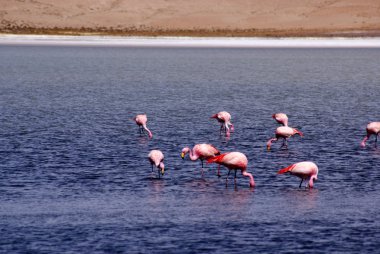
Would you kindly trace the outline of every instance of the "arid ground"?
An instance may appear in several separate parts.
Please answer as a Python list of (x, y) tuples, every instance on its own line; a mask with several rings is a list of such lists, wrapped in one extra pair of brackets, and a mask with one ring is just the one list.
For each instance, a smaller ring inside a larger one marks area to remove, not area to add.
[(230, 0), (102, 0), (68, 0), (62, 1), (40, 0), (0, 0), (0, 33), (25, 34), (96, 34), (119, 35), (141, 35), (156, 36), (160, 35), (179, 36), (343, 36), (353, 37), (360, 36), (380, 36), (380, 0)]

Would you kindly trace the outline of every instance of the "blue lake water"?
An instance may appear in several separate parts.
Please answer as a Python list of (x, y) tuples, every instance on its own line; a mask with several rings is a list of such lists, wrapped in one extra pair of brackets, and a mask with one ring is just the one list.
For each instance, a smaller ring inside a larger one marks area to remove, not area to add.
[[(149, 48), (0, 46), (0, 253), (301, 253), (376, 253), (380, 247), (380, 145), (375, 149), (373, 136), (365, 149), (359, 147), (369, 121), (380, 121), (380, 49), (233, 49)], [(180, 159), (181, 148), (198, 143), (211, 143), (223, 152), (238, 151), (245, 153), (249, 160), (248, 171), (254, 174), (256, 187), (251, 191), (248, 180), (239, 174), (235, 189), (232, 179), (226, 188), (225, 181), (227, 171), (223, 169), (221, 178), (216, 177), (216, 165), (206, 165), (204, 177), (200, 173), (200, 163)], [(320, 167), (315, 189), (298, 188), (299, 179), (289, 175), (275, 175), (278, 170), (293, 163), (306, 160), (312, 160)], [(278, 124), (270, 117), (279, 111), (289, 115), (289, 125), (303, 131), (305, 138), (291, 137), (288, 150), (280, 149), (280, 142), (273, 144), (271, 153), (266, 151), (266, 141), (272, 137)], [(235, 128), (229, 141), (219, 135), (219, 124), (209, 116), (223, 110), (230, 111)], [(161, 149), (165, 155), (166, 174), (160, 180), (151, 170), (146, 154), (152, 149)], [(140, 135), (132, 118), (139, 113), (146, 113), (153, 139)]]

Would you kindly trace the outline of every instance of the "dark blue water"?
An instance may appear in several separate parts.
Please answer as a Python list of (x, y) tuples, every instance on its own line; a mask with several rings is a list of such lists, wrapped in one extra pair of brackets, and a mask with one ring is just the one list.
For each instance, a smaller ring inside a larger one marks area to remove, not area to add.
[[(380, 147), (375, 148), (373, 136), (365, 149), (359, 147), (367, 122), (380, 120), (380, 49), (213, 49), (46, 47), (22, 47), (0, 46), (0, 252), (9, 253), (282, 253), (308, 252), (315, 253), (379, 252), (380, 244)], [(225, 185), (226, 169), (221, 178), (216, 177), (216, 165), (209, 165), (202, 178), (199, 163), (180, 159), (182, 147), (204, 142), (211, 143), (222, 151), (242, 151), (249, 159), (248, 171), (253, 173), (257, 188), (250, 190), (247, 179), (238, 174), (238, 185)], [(299, 179), (286, 175), (275, 176), (278, 169), (303, 160), (313, 160), (319, 167), (319, 176), (314, 189), (298, 188)], [(265, 145), (277, 126), (271, 115), (277, 112), (287, 112), (290, 126), (299, 128), (306, 136), (289, 139), (289, 150), (280, 149), (280, 143), (275, 143), (269, 153)], [(219, 124), (209, 116), (223, 110), (230, 111), (235, 128), (230, 140), (219, 136)], [(147, 155), (151, 149), (161, 149), (165, 155), (166, 173), (162, 179), (151, 173)], [(147, 113), (149, 126), (154, 136), (152, 140), (138, 134), (138, 128), (131, 119), (138, 113)]]

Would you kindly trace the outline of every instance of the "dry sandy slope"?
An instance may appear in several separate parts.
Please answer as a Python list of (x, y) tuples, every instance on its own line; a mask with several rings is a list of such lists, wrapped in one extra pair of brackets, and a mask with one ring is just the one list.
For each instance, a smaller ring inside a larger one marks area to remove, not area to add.
[(306, 30), (327, 30), (331, 32), (350, 31), (361, 32), (370, 30), (379, 33), (380, 29), (380, 0), (62, 0), (0, 0), (0, 30), (8, 32), (22, 27), (41, 28), (65, 28), (76, 29), (83, 28), (96, 30), (100, 27), (119, 29), (137, 28), (139, 30), (180, 30), (221, 29), (230, 30), (255, 29), (295, 30), (299, 29)]

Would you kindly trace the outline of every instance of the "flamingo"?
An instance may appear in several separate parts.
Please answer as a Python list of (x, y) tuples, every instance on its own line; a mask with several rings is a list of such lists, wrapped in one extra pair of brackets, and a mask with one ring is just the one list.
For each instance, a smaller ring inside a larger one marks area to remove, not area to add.
[(299, 136), (303, 137), (303, 133), (298, 130), (297, 129), (286, 126), (281, 126), (277, 128), (275, 134), (275, 138), (271, 138), (267, 143), (267, 150), (270, 151), (271, 146), (272, 142), (274, 142), (278, 140), (279, 138), (283, 138), (283, 144), (281, 147), (285, 146), (287, 149), (287, 139), (296, 134), (301, 135)]
[(362, 141), (361, 144), (362, 147), (365, 147), (366, 143), (366, 142), (370, 137), (371, 135), (375, 135), (376, 139), (375, 140), (375, 147), (377, 146), (377, 142), (378, 136), (380, 133), (380, 122), (372, 122), (367, 125), (366, 130), (367, 134)]
[[(213, 118), (217, 119), (218, 122), (221, 123), (220, 132), (225, 131), (227, 137), (231, 136), (230, 135), (230, 131), (234, 132), (234, 127), (232, 123), (231, 122), (231, 116), (228, 112), (224, 111), (222, 111), (210, 117)], [(231, 129), (230, 127), (231, 125)]]
[(153, 166), (155, 166), (159, 169), (158, 173), (159, 179), (160, 177), (160, 172), (163, 176), (164, 174), (165, 167), (163, 162), (164, 158), (164, 157), (163, 153), (159, 150), (151, 150), (149, 154), (148, 153), (148, 158), (151, 164), (152, 168), (152, 173), (153, 171)]
[(305, 162), (299, 162), (291, 165), (278, 171), (277, 175), (278, 174), (283, 174), (288, 172), (292, 175), (294, 175), (300, 178), (301, 178), (301, 182), (299, 186), (300, 189), (303, 181), (309, 178), (308, 188), (313, 188), (314, 182), (314, 180), (317, 180), (318, 170), (318, 168), (316, 164), (312, 162), (308, 161), (303, 161)]
[(247, 170), (248, 159), (247, 158), (243, 153), (239, 152), (229, 152), (207, 159), (207, 163), (216, 163), (223, 166), (227, 167), (229, 171), (226, 180), (226, 186), (228, 182), (228, 177), (230, 174), (231, 170), (235, 170), (235, 173), (234, 182), (236, 186), (236, 176), (237, 170), (240, 170), (243, 176), (248, 177), (249, 177), (250, 181), (250, 187), (254, 187), (255, 185), (254, 179), (251, 173), (248, 173)]
[[(203, 175), (203, 160), (206, 159), (213, 157), (220, 154), (219, 150), (213, 146), (209, 144), (197, 144), (191, 149), (188, 147), (183, 148), (182, 151), (181, 155), (182, 159), (184, 159), (186, 154), (189, 153), (189, 156), (192, 161), (196, 161), (196, 160), (200, 159), (201, 162), (202, 172)], [(220, 171), (218, 166), (218, 176), (220, 176)]]
[(151, 132), (147, 127), (147, 115), (145, 114), (137, 114), (133, 119), (139, 127), (139, 131), (141, 135), (144, 131), (145, 130), (148, 134), (151, 139), (153, 136)]
[(273, 118), (279, 123), (283, 125), (284, 126), (288, 126), (288, 116), (284, 113), (275, 113), (277, 114), (273, 114), (272, 117)]

